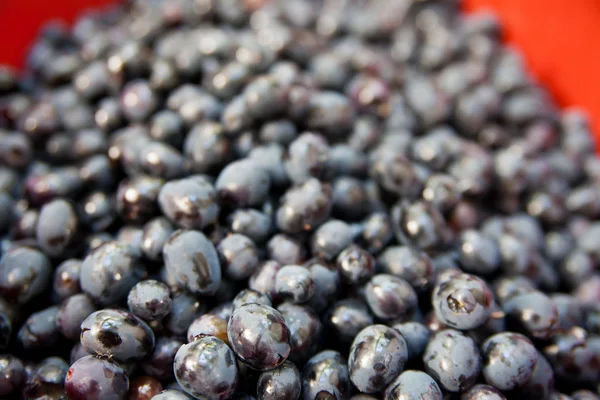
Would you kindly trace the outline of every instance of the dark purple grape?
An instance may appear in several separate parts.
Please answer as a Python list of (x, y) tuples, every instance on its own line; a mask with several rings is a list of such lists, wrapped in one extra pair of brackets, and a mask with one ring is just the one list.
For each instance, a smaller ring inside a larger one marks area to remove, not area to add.
[(286, 186), (289, 182), (288, 171), (287, 173), (284, 160), (285, 158), (285, 148), (277, 144), (273, 143), (272, 144), (259, 146), (255, 146), (249, 151), (248, 156), (251, 160), (255, 161), (262, 169), (266, 170), (270, 177), (271, 182), (271, 186), (279, 188)]
[(188, 400), (192, 399), (188, 395), (181, 391), (173, 389), (167, 389), (152, 397), (152, 400)]
[[(585, 314), (583, 327), (590, 333), (596, 335), (600, 333), (600, 305), (591, 305), (587, 307)], [(557, 307), (559, 308), (559, 315), (560, 313), (560, 307), (557, 303)]]
[(167, 182), (162, 188), (158, 196), (158, 202), (162, 211), (172, 222), (181, 227), (189, 229), (201, 229), (214, 223), (217, 219), (219, 214), (220, 208), (217, 202), (217, 196), (213, 185), (201, 176), (194, 176), (183, 179)]
[(405, 246), (388, 246), (381, 254), (378, 259), (378, 263), (384, 272), (406, 280), (415, 290), (420, 291), (427, 290), (433, 283), (435, 276), (433, 264), (431, 258), (424, 252)]
[(149, 221), (149, 222), (144, 225), (141, 241), (141, 250), (145, 257), (153, 261), (158, 261), (162, 259), (163, 248), (174, 230), (169, 220), (163, 217), (159, 217)]
[(157, 337), (154, 350), (147, 360), (141, 363), (141, 367), (145, 373), (158, 379), (168, 381), (174, 377), (173, 366), (175, 355), (178, 350), (183, 344), (183, 342), (175, 338), (169, 337)]
[(14, 170), (0, 166), (0, 192), (10, 194), (15, 193), (17, 188), (17, 174)]
[(295, 186), (289, 189), (281, 199), (281, 203), (276, 213), (276, 221), (279, 228), (286, 233), (295, 234), (305, 231), (309, 231), (315, 228), (327, 219), (331, 210), (331, 189), (329, 185), (321, 182), (317, 179), (311, 178), (301, 185)]
[(14, 308), (11, 304), (0, 298), (0, 349), (5, 350), (10, 343), (13, 331), (13, 324), (15, 321), (15, 317), (18, 317), (18, 308)]
[(500, 267), (501, 257), (499, 247), (494, 240), (485, 236), (478, 231), (472, 230), (466, 230), (461, 233), (460, 240), (458, 245), (459, 249), (459, 260), (463, 269), (467, 272), (483, 275), (487, 275), (493, 273)]
[(393, 325), (393, 328), (399, 331), (407, 343), (407, 352), (409, 360), (421, 356), (429, 340), (430, 332), (426, 326), (418, 322), (406, 322)]
[(593, 185), (587, 185), (575, 188), (565, 199), (565, 205), (568, 211), (572, 213), (582, 214), (587, 217), (592, 218), (597, 217), (600, 212), (600, 193), (597, 187)]
[(307, 262), (305, 265), (312, 274), (315, 285), (314, 293), (308, 303), (315, 311), (320, 312), (322, 311), (334, 301), (340, 290), (340, 282), (341, 280), (339, 271), (333, 266), (323, 263), (320, 260), (314, 259)]
[(245, 236), (257, 243), (262, 243), (267, 239), (272, 229), (272, 222), (270, 217), (264, 213), (254, 209), (237, 209), (228, 216), (229, 228), (233, 233), (237, 233)]
[(131, 225), (125, 225), (120, 229), (119, 229), (115, 236), (115, 241), (123, 245), (129, 246), (135, 253), (137, 257), (141, 257), (141, 243), (143, 234), (143, 230), (139, 227)]
[(130, 313), (123, 311), (111, 309), (104, 309), (91, 314), (81, 323), (81, 342), (88, 352), (113, 359), (122, 362), (126, 362), (141, 359), (154, 350), (155, 338), (152, 329), (144, 322)]
[(12, 221), (11, 231), (10, 234), (13, 239), (18, 240), (16, 239), (34, 238), (36, 233), (37, 222), (39, 218), (39, 210), (33, 209), (28, 208), (22, 212), (17, 212), (17, 205), (15, 205), (13, 212)]
[(104, 131), (111, 131), (121, 126), (122, 122), (122, 116), (118, 100), (111, 97), (107, 97), (99, 102), (96, 110), (94, 114), (94, 119), (96, 126)]
[(278, 293), (276, 289), (276, 278), (277, 272), (282, 268), (281, 264), (272, 260), (270, 260), (262, 263), (248, 280), (248, 287), (252, 290), (257, 291), (269, 296), (273, 300), (278, 299)]
[(52, 286), (55, 292), (62, 300), (73, 295), (81, 292), (81, 288), (79, 284), (79, 277), (81, 270), (81, 260), (73, 259), (63, 261), (54, 271), (54, 281)]
[(538, 350), (537, 355), (537, 362), (532, 374), (528, 380), (524, 384), (517, 388), (516, 393), (520, 396), (524, 397), (544, 399), (549, 398), (554, 389), (554, 373), (552, 367), (546, 358)]
[(225, 302), (213, 308), (209, 311), (209, 313), (217, 316), (225, 320), (225, 321), (229, 321), (230, 318), (234, 308), (233, 306), (233, 302)]
[(155, 378), (147, 376), (139, 376), (130, 381), (129, 396), (129, 400), (145, 400), (150, 399), (162, 392), (163, 388), (162, 384)]
[(351, 392), (351, 382), (346, 361), (339, 352), (327, 350), (319, 353), (311, 358), (305, 365), (302, 372), (302, 387), (303, 397), (305, 400), (328, 399), (341, 400), (347, 398)]
[(483, 361), (484, 366), (482, 371), (485, 378), (488, 383), (501, 390), (511, 390), (527, 382), (532, 375), (537, 362), (537, 351), (531, 342), (524, 336), (519, 334), (508, 332), (504, 332), (495, 335), (487, 339), (482, 345)]
[(335, 54), (323, 53), (314, 58), (311, 62), (310, 66), (310, 70), (316, 81), (321, 88), (326, 89), (338, 90), (342, 89), (347, 82), (350, 75), (349, 66), (343, 62), (341, 58), (336, 56)]
[(117, 216), (117, 211), (115, 205), (114, 199), (110, 196), (102, 192), (93, 192), (84, 198), (80, 204), (79, 208), (79, 212), (83, 225), (94, 232), (101, 232), (106, 230), (115, 220)]
[(297, 127), (290, 121), (285, 119), (268, 122), (262, 125), (259, 133), (259, 137), (262, 142), (273, 143), (278, 143), (282, 145), (287, 145), (295, 139), (297, 135)]
[(176, 113), (170, 110), (165, 109), (157, 112), (151, 118), (149, 122), (149, 130), (148, 134), (150, 138), (162, 142), (167, 143), (180, 149), (183, 141), (183, 122), (180, 116)]
[(449, 174), (456, 178), (459, 190), (465, 195), (472, 196), (481, 196), (488, 192), (492, 184), (493, 170), (493, 162), (491, 158), (487, 153), (479, 152), (475, 152), (474, 154), (464, 155), (455, 160), (448, 168)]
[(394, 379), (398, 376), (403, 369), (408, 357), (407, 345), (402, 335), (395, 329), (382, 325), (372, 325), (358, 332), (351, 346), (348, 362), (348, 368), (350, 375), (350, 380), (359, 391), (365, 393), (375, 393), (381, 391)]
[(562, 279), (568, 287), (575, 287), (590, 278), (593, 274), (595, 262), (592, 256), (586, 252), (579, 249), (575, 249), (565, 257), (565, 258), (558, 266), (559, 271)]
[(66, 375), (65, 382), (65, 387), (66, 393), (69, 399), (78, 400), (125, 399), (129, 388), (129, 380), (124, 370), (117, 364), (107, 359), (96, 358), (90, 355), (77, 360), (69, 369)]
[(51, 307), (32, 313), (21, 327), (17, 334), (17, 339), (25, 350), (32, 351), (39, 350), (45, 348), (51, 348), (56, 345), (60, 338), (60, 334), (57, 327), (57, 317), (59, 310), (59, 306), (51, 306)]
[(321, 322), (315, 312), (311, 309), (305, 306), (292, 304), (287, 302), (279, 305), (277, 309), (282, 315), (289, 330), (290, 334), (290, 344), (291, 348), (289, 360), (298, 364), (302, 363), (315, 354), (320, 347), (323, 330)]
[(218, 196), (222, 203), (228, 205), (238, 208), (262, 204), (268, 193), (270, 186), (270, 178), (268, 172), (258, 163), (252, 159), (243, 159), (230, 164), (222, 170), (217, 179), (215, 185)]
[(32, 147), (28, 138), (21, 133), (16, 132), (10, 133), (0, 130), (0, 158), (2, 164), (12, 168), (19, 169), (28, 165), (32, 158)]
[(147, 81), (138, 80), (128, 83), (123, 89), (120, 99), (120, 106), (122, 114), (130, 121), (137, 122), (145, 120), (148, 118), (157, 106), (158, 101), (154, 92)]
[(593, 391), (585, 390), (577, 390), (576, 392), (572, 393), (572, 396), (574, 400), (597, 400), (598, 398), (597, 394), (592, 392)]
[(8, 354), (3, 354), (0, 358), (0, 395), (4, 396), (17, 395), (16, 390), (20, 388), (24, 380), (25, 376), (24, 366), (20, 359)]
[(2, 66), (0, 69), (0, 91), (3, 94), (7, 94), (18, 88), (17, 87), (17, 80), (16, 71), (12, 67), (6, 66)]
[(145, 276), (146, 271), (139, 258), (139, 254), (130, 246), (114, 241), (109, 241), (94, 249), (82, 262), (80, 276), (80, 282), (83, 292), (90, 296), (95, 302), (101, 305), (109, 305), (125, 299), (131, 288)]
[(139, 155), (143, 146), (151, 141), (148, 135), (148, 131), (145, 125), (138, 124), (136, 125), (130, 125), (118, 130), (111, 135), (109, 142), (109, 148), (107, 154), (110, 160), (115, 164), (119, 164), (129, 176), (139, 175), (141, 171)]
[(245, 236), (240, 234), (232, 234), (227, 236), (221, 241), (217, 247), (218, 252), (224, 274), (233, 280), (242, 280), (247, 278), (254, 273), (259, 264), (259, 258), (258, 249), (256, 245), (252, 240)]
[(600, 291), (599, 292), (600, 284), (600, 275), (595, 274), (586, 281), (582, 283), (578, 286), (574, 292), (577, 299), (585, 306), (593, 305), (598, 303), (599, 299)]
[(374, 315), (381, 319), (387, 320), (400, 318), (407, 315), (411, 314), (418, 305), (418, 300), (416, 292), (407, 281), (392, 275), (386, 274), (377, 274), (370, 279), (365, 288), (365, 295), (366, 301)]
[(349, 130), (353, 121), (355, 116), (355, 112), (348, 98), (342, 94), (331, 91), (320, 91), (309, 97), (306, 119), (302, 122), (306, 123), (307, 128), (316, 131), (321, 131), (330, 136), (336, 136)]
[(29, 398), (35, 399), (56, 398), (60, 398), (66, 395), (64, 388), (65, 378), (69, 369), (69, 364), (64, 360), (58, 357), (49, 357), (40, 362), (36, 367), (28, 381), (24, 390), (25, 395)]
[(305, 303), (314, 295), (315, 289), (315, 283), (311, 272), (306, 267), (297, 265), (286, 265), (277, 271), (275, 278), (275, 290), (278, 296), (290, 300), (293, 304)]
[(72, 148), (72, 157), (76, 160), (83, 160), (95, 154), (101, 154), (106, 152), (108, 146), (107, 143), (107, 137), (102, 131), (95, 129), (85, 129), (78, 132), (73, 139)]
[[(233, 146), (234, 155), (241, 158), (245, 157), (249, 157), (252, 152), (259, 146), (252, 131), (244, 131), (238, 136), (234, 139)], [(259, 157), (253, 157), (254, 161), (259, 161)], [(269, 164), (262, 169), (267, 169), (271, 166)], [(266, 159), (261, 160), (266, 163), (269, 161), (265, 158)]]
[(19, 130), (33, 139), (41, 139), (46, 138), (57, 131), (60, 126), (59, 116), (56, 108), (49, 100), (42, 100), (36, 102), (26, 111), (21, 115), (16, 125)]
[(287, 361), (280, 366), (272, 370), (261, 373), (258, 379), (257, 388), (257, 392), (258, 400), (273, 400), (283, 398), (293, 400), (299, 400), (301, 393), (301, 378), (300, 373), (293, 363)]
[(388, 103), (391, 92), (390, 88), (386, 81), (378, 77), (375, 77), (370, 74), (357, 74), (354, 79), (349, 82), (346, 91), (353, 102), (354, 106), (361, 112), (369, 115), (373, 115), (381, 117), (387, 117), (389, 113), (389, 107)]
[(557, 293), (550, 296), (556, 307), (558, 312), (558, 329), (564, 330), (569, 329), (575, 326), (584, 326), (583, 322), (584, 318), (584, 309), (578, 300), (573, 296), (565, 294)]
[(54, 169), (36, 174), (29, 175), (24, 183), (25, 196), (32, 205), (41, 205), (57, 197), (72, 197), (81, 191), (84, 181), (76, 167), (68, 166)]
[(563, 223), (567, 217), (567, 211), (564, 196), (560, 195), (557, 193), (535, 192), (530, 197), (526, 205), (526, 209), (529, 215), (539, 220), (544, 224), (551, 225)]
[(329, 147), (326, 139), (320, 135), (314, 133), (306, 132), (297, 137), (289, 146), (288, 152), (288, 156), (285, 162), (285, 166), (287, 174), (292, 182), (296, 184), (300, 184), (305, 182), (312, 177), (319, 178), (323, 176), (326, 167), (328, 163), (329, 151)]
[(466, 274), (459, 274), (437, 284), (433, 291), (432, 300), (433, 306), (437, 317), (440, 321), (449, 326), (456, 329), (467, 330), (478, 328), (487, 322), (492, 311), (492, 307), (494, 300), (493, 294), (484, 281), (474, 275)]
[(191, 165), (192, 172), (200, 173), (204, 173), (214, 168), (222, 165), (232, 157), (231, 144), (224, 134), (222, 125), (215, 122), (206, 121), (194, 126), (186, 137), (183, 147), (184, 154)]
[(447, 242), (449, 233), (448, 228), (443, 217), (438, 209), (431, 205), (423, 202), (418, 201), (413, 203), (403, 202), (396, 205), (392, 210), (392, 216), (394, 229), (397, 238), (400, 243), (413, 246), (423, 250), (429, 250), (441, 247)]
[(178, 284), (195, 294), (211, 295), (217, 291), (221, 282), (221, 269), (217, 252), (213, 244), (208, 240), (204, 234), (198, 231), (188, 230), (178, 230), (173, 233), (163, 248), (163, 252), (166, 268)]
[(385, 191), (393, 195), (399, 196), (416, 197), (421, 190), (422, 183), (418, 171), (413, 163), (405, 156), (399, 153), (391, 146), (382, 146), (371, 153), (370, 161), (369, 174), (381, 187)]
[(111, 164), (111, 160), (105, 155), (93, 155), (82, 162), (79, 167), (79, 176), (83, 181), (83, 183), (92, 187), (106, 190), (112, 188), (115, 182), (115, 175)]
[(325, 322), (327, 329), (335, 338), (344, 342), (350, 343), (361, 330), (373, 324), (374, 320), (369, 309), (364, 302), (356, 299), (344, 299), (333, 304), (325, 316)]
[(162, 179), (144, 175), (124, 180), (119, 185), (116, 196), (116, 206), (119, 213), (126, 221), (134, 223), (142, 223), (147, 221), (157, 213), (158, 209), (158, 205), (157, 201), (162, 187), (164, 183)]
[(280, 83), (273, 75), (263, 75), (255, 78), (245, 87), (242, 95), (247, 112), (254, 118), (260, 119), (265, 118), (269, 118), (276, 115), (281, 112), (287, 103), (287, 88)]
[(283, 265), (288, 265), (301, 264), (306, 258), (306, 252), (303, 244), (294, 237), (284, 234), (276, 234), (267, 242), (267, 249), (269, 258)]
[(387, 214), (383, 212), (378, 212), (371, 214), (365, 219), (361, 236), (361, 239), (364, 243), (367, 250), (372, 253), (378, 253), (384, 249), (392, 240), (394, 238), (394, 234), (391, 220)]
[(235, 97), (224, 107), (221, 118), (221, 122), (225, 131), (229, 134), (235, 134), (250, 127), (252, 123), (252, 116), (249, 111), (244, 97), (242, 94)]
[(228, 99), (232, 97), (240, 91), (251, 76), (251, 71), (248, 66), (242, 63), (234, 61), (226, 64), (212, 75), (205, 78), (203, 87), (204, 85), (212, 93), (220, 98)]
[(187, 167), (184, 158), (179, 150), (166, 143), (155, 141), (149, 141), (141, 147), (139, 156), (139, 166), (142, 171), (152, 176), (159, 177), (168, 180), (180, 177), (187, 171)]
[(557, 230), (546, 233), (545, 240), (545, 255), (552, 261), (557, 263), (564, 260), (574, 247), (574, 238), (567, 230), (561, 231)]
[(552, 366), (556, 378), (574, 383), (594, 382), (598, 382), (598, 369), (595, 363), (599, 350), (599, 342), (595, 336), (587, 337), (587, 333), (580, 327), (575, 327), (568, 330), (559, 332), (552, 337), (551, 341), (543, 350), (544, 355)]
[(450, 175), (438, 173), (439, 174), (433, 174), (425, 181), (421, 195), (424, 200), (433, 204), (437, 208), (444, 212), (451, 211), (459, 202), (462, 198), (462, 195), (458, 187), (457, 180)]
[(177, 381), (185, 391), (196, 398), (217, 399), (232, 397), (238, 382), (238, 370), (234, 354), (225, 343), (213, 336), (204, 336), (180, 347), (176, 354), (173, 367)]
[(557, 392), (553, 392), (550, 398), (552, 399), (550, 400), (573, 400), (573, 398), (572, 397), (562, 393)]
[(36, 228), (36, 235), (37, 241), (42, 250), (50, 257), (64, 257), (72, 252), (79, 234), (79, 221), (73, 205), (69, 202), (63, 199), (55, 199), (45, 204), (41, 209)]
[(319, 227), (314, 233), (312, 237), (311, 244), (312, 252), (313, 256), (322, 258), (326, 260), (332, 260), (345, 248), (352, 242), (352, 235), (348, 224), (339, 220), (330, 220)]
[(172, 333), (176, 335), (184, 335), (191, 323), (205, 311), (205, 305), (200, 302), (195, 296), (183, 290), (172, 293), (172, 302), (171, 311), (164, 320), (165, 327)]
[(73, 78), (73, 84), (78, 93), (85, 98), (91, 99), (99, 97), (108, 92), (112, 84), (109, 70), (104, 62), (98, 60), (89, 64), (77, 72)]
[(257, 303), (272, 306), (271, 299), (269, 295), (256, 290), (250, 289), (243, 289), (234, 296), (233, 303), (233, 309), (240, 307), (244, 304), (251, 303)]
[(462, 394), (460, 400), (506, 400), (506, 398), (501, 391), (492, 386), (483, 384), (477, 384), (467, 391)]
[(423, 355), (423, 360), (426, 372), (434, 378), (440, 385), (443, 389), (453, 392), (463, 392), (471, 388), (474, 384), (481, 371), (481, 355), (474, 341), (460, 332), (452, 329), (447, 329), (438, 332), (432, 336), (427, 346)]
[(51, 279), (51, 265), (49, 261), (43, 253), (35, 249), (27, 247), (17, 247), (5, 252), (0, 260), (0, 293), (4, 299), (12, 299), (21, 304), (27, 303), (30, 300), (44, 291)]
[(290, 332), (281, 313), (268, 306), (255, 303), (249, 303), (241, 306), (234, 310), (228, 325), (228, 336), (230, 345), (237, 356), (251, 368), (262, 371), (272, 369), (282, 364), (287, 358), (291, 350), (290, 341)]
[(310, 110), (312, 99), (316, 93), (314, 89), (298, 83), (297, 81), (302, 78), (298, 76), (299, 70), (298, 66), (292, 63), (281, 63), (273, 66), (274, 71), (273, 75), (278, 79), (287, 85), (293, 85), (289, 88), (288, 99), (288, 105), (287, 116), (294, 121), (302, 120), (306, 118)]
[(227, 321), (217, 315), (209, 314), (204, 314), (193, 321), (189, 327), (187, 333), (187, 339), (188, 343), (208, 335), (213, 336), (226, 343), (228, 343), (227, 332)]
[(503, 309), (506, 314), (508, 322), (519, 329), (532, 338), (543, 339), (549, 339), (557, 331), (559, 320), (559, 316), (557, 308), (551, 298), (539, 291), (532, 291), (512, 297), (510, 300), (504, 302)]
[(385, 399), (392, 400), (417, 400), (421, 399), (438, 400), (443, 400), (443, 393), (433, 378), (424, 372), (415, 370), (406, 370), (399, 375), (385, 390)]
[(56, 323), (58, 331), (65, 337), (70, 340), (78, 340), (81, 332), (81, 325), (84, 320), (97, 309), (91, 300), (87, 295), (79, 293), (66, 298), (62, 303), (56, 315)]
[(164, 318), (171, 310), (172, 302), (169, 289), (164, 283), (154, 280), (145, 280), (139, 282), (131, 288), (127, 298), (128, 307), (131, 313), (144, 320), (150, 321)]
[(501, 304), (520, 294), (531, 292), (536, 290), (535, 284), (529, 279), (525, 277), (516, 275), (518, 276), (513, 276), (503, 277), (494, 282), (494, 291), (497, 299)]
[(218, 120), (223, 111), (223, 106), (216, 98), (205, 91), (189, 84), (184, 84), (172, 92), (168, 98), (166, 104), (169, 109), (177, 112), (187, 126), (192, 126), (203, 120)]
[(338, 256), (336, 262), (337, 267), (342, 277), (350, 284), (358, 284), (368, 279), (374, 275), (376, 266), (373, 256), (368, 252), (358, 246), (353, 244), (344, 249)]

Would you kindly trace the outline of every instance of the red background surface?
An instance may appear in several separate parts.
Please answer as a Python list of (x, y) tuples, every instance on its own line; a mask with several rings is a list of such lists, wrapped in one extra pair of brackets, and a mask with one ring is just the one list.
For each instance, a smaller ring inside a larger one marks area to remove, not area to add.
[[(600, 1), (596, 0), (464, 0), (466, 10), (491, 9), (497, 12), (505, 28), (507, 40), (522, 50), (529, 65), (538, 79), (550, 88), (556, 100), (563, 106), (581, 105), (591, 116), (600, 150), (600, 43)], [(46, 21), (58, 18), (70, 23), (82, 10), (92, 7), (100, 7), (114, 2), (114, 0), (0, 0), (0, 62), (19, 67), (40, 26)]]

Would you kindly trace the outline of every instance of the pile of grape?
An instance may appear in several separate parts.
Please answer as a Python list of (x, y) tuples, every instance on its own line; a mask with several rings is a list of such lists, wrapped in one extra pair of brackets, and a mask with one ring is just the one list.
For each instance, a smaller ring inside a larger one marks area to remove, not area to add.
[(131, 0), (109, 10), (82, 16), (71, 30), (56, 24), (46, 28), (32, 49), (22, 76), (0, 68), (0, 393), (1, 399), (142, 400), (252, 400), (499, 400), (504, 399), (599, 400), (600, 361), (600, 164), (585, 115), (577, 110), (560, 110), (529, 74), (518, 52), (502, 45), (502, 29), (492, 14), (463, 15), (456, 0)]

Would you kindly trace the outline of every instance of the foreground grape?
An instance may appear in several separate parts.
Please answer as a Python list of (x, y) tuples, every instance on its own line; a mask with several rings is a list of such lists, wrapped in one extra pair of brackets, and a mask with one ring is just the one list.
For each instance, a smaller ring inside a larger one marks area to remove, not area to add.
[(129, 0), (114, 8), (81, 16), (72, 28), (49, 24), (31, 50), (22, 77), (0, 66), (0, 352), (0, 397), (10, 399), (220, 400), (599, 399), (600, 374), (600, 166), (586, 115), (575, 109), (559, 110), (527, 70), (518, 51), (502, 46), (502, 28), (492, 14), (461, 15), (458, 0)]

